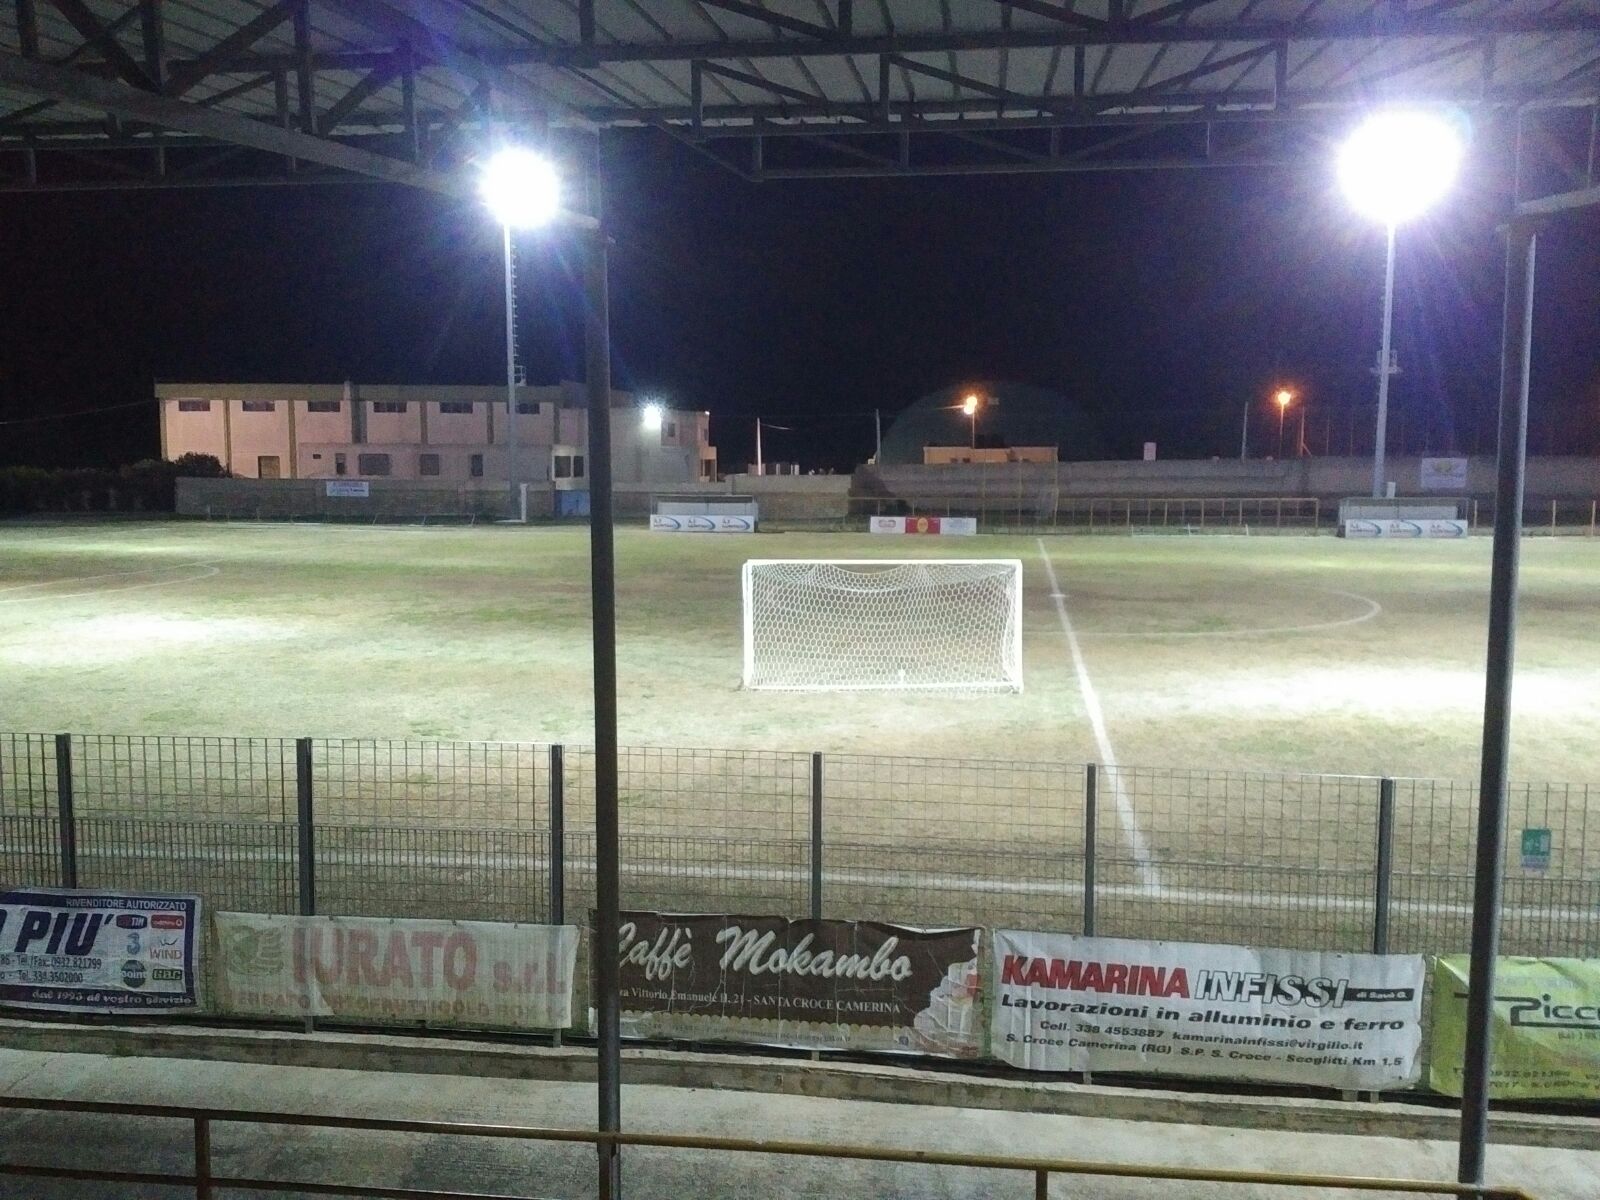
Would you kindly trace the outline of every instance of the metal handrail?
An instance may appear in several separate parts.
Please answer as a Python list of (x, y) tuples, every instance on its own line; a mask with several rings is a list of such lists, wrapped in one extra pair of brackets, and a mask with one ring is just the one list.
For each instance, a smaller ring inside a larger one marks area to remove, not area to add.
[(0, 1096), (0, 1109), (80, 1113), (189, 1121), (194, 1127), (194, 1170), (190, 1173), (157, 1173), (0, 1163), (0, 1175), (194, 1188), (197, 1200), (212, 1200), (216, 1188), (382, 1198), (389, 1200), (530, 1200), (505, 1194), (347, 1184), (328, 1184), (216, 1175), (210, 1168), (210, 1132), (213, 1123), (268, 1125), (426, 1135), (470, 1137), (778, 1155), (1010, 1171), (1034, 1176), (1036, 1198), (1046, 1198), (1052, 1174), (1310, 1188), (1460, 1197), (1469, 1200), (1534, 1200), (1522, 1189), (1414, 1179), (1256, 1171), (908, 1149), (641, 1132), (615, 1132), (459, 1121), (357, 1117), (205, 1107)]

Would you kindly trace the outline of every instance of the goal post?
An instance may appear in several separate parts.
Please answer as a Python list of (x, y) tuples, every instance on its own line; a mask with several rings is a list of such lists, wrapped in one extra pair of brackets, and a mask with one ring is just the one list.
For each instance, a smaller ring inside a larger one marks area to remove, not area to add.
[(800, 691), (937, 690), (1022, 691), (1021, 604), (1022, 563), (1015, 559), (929, 559), (833, 559), (749, 560), (743, 566), (743, 683), (746, 688)]

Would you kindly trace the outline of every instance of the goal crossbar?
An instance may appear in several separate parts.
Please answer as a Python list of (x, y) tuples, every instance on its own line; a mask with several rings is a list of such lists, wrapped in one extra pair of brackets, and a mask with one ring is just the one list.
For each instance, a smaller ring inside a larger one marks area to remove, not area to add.
[(746, 561), (743, 570), (743, 683), (746, 688), (800, 691), (935, 690), (1021, 691), (1021, 561), (1016, 559), (926, 558), (922, 559), (763, 559)]

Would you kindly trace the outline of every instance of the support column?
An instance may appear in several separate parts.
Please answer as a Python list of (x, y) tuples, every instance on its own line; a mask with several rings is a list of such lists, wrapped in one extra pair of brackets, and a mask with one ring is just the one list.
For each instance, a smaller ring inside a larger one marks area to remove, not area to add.
[[(596, 883), (597, 896), (593, 975), (597, 1026), (598, 1076), (598, 1130), (603, 1133), (620, 1131), (620, 1025), (618, 961), (620, 906), (614, 548), (610, 414), (609, 336), (606, 235), (598, 228), (585, 236), (585, 323), (590, 510), (594, 719), (594, 776)], [(599, 1145), (599, 1200), (619, 1200), (621, 1193), (620, 1157), (615, 1143)]]
[(1505, 301), (1503, 317), (1498, 460), (1477, 835), (1458, 1180), (1476, 1186), (1483, 1182), (1488, 1122), (1495, 961), (1499, 945), (1516, 604), (1524, 482), (1535, 265), (1536, 235), (1531, 225), (1514, 221), (1507, 229)]

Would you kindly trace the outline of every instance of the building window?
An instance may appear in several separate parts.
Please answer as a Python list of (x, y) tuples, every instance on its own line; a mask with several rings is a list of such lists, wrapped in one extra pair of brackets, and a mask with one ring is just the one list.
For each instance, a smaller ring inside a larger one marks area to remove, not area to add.
[(523, 415), (538, 415), (540, 411), (540, 403), (535, 401), (518, 400), (517, 405), (517, 413)]
[(426, 477), (440, 475), (440, 456), (436, 453), (424, 453), (419, 455), (418, 462), (419, 475)]
[(339, 476), (343, 476), (347, 474), (347, 457), (345, 453), (339, 452), (334, 453), (334, 466), (335, 474)]
[(241, 403), (243, 412), (262, 413), (269, 413), (275, 411), (275, 402), (259, 400), (246, 400)]
[(555, 479), (566, 479), (572, 477), (572, 459), (570, 455), (559, 454), (554, 456), (553, 475)]
[(662, 427), (662, 444), (665, 445), (676, 441), (677, 436), (676, 421), (665, 421)]
[(258, 457), (258, 478), (265, 479), (277, 479), (281, 477), (280, 457), (276, 455), (263, 455)]
[(583, 478), (585, 473), (585, 460), (582, 454), (573, 456), (573, 463), (572, 478)]
[(404, 401), (375, 401), (373, 405), (373, 412), (380, 414), (398, 414), (407, 412), (408, 403)]
[(314, 400), (307, 403), (307, 412), (312, 413), (340, 413), (342, 406), (341, 401), (333, 400)]
[(179, 399), (177, 409), (181, 412), (209, 412), (211, 407), (211, 401), (202, 399)]
[(484, 474), (484, 455), (476, 453), (470, 455), (469, 462), (469, 472), (472, 478), (481, 478)]
[(391, 471), (390, 456), (385, 453), (362, 453), (357, 456), (358, 473), (362, 475), (379, 476), (388, 476)]
[(472, 401), (441, 401), (439, 405), (440, 414), (468, 414), (472, 413), (474, 406)]

